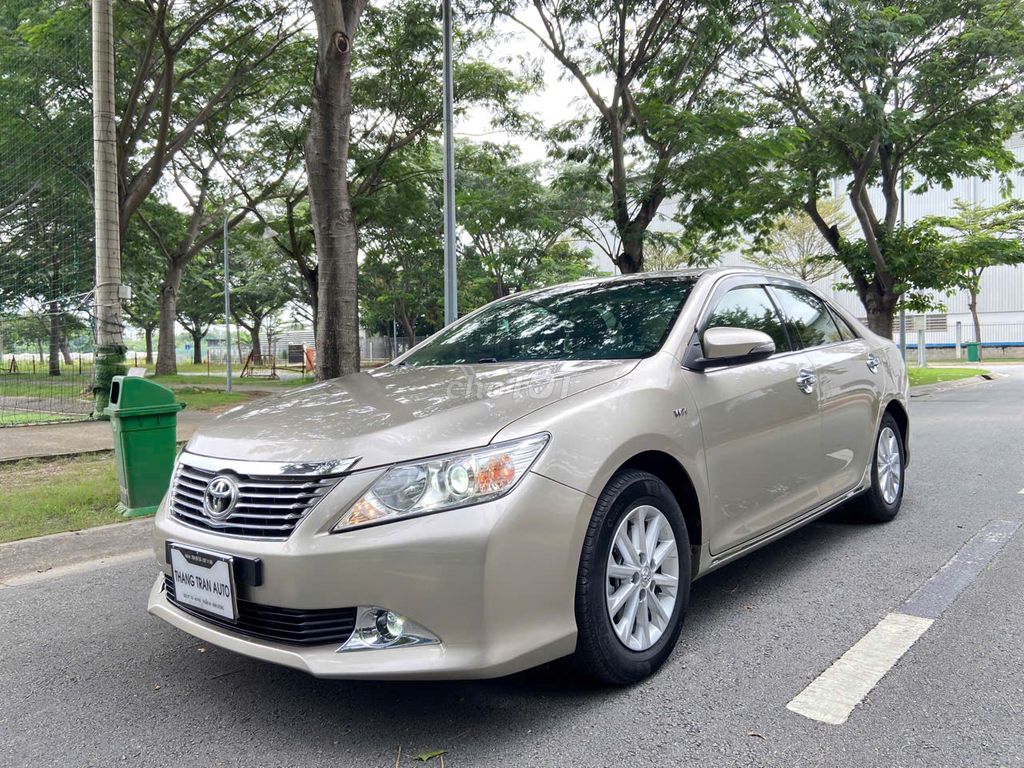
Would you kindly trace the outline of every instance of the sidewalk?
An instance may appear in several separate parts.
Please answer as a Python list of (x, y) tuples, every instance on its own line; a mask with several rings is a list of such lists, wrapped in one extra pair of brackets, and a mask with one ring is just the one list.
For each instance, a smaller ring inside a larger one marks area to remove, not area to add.
[[(22, 459), (79, 454), (113, 449), (113, 438), (111, 424), (105, 421), (85, 421), (47, 425), (10, 427), (0, 430), (0, 463)], [(209, 412), (190, 412), (186, 410), (179, 414), (177, 420), (177, 440), (181, 442), (189, 439), (198, 427), (218, 414)]]

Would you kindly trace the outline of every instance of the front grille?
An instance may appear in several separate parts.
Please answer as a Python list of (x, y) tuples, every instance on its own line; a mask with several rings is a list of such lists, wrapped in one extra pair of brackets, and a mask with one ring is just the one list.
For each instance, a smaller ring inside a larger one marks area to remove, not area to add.
[(286, 644), (309, 646), (327, 644), (342, 644), (347, 641), (353, 632), (356, 615), (356, 608), (298, 610), (259, 604), (237, 598), (238, 618), (236, 622), (202, 612), (176, 602), (174, 579), (165, 574), (165, 592), (169, 601), (179, 609), (206, 622), (239, 634)]
[[(217, 472), (190, 465), (180, 459), (171, 482), (169, 509), (172, 516), (189, 525), (206, 530), (231, 535), (258, 538), (287, 538), (299, 522), (338, 481), (338, 477), (321, 477), (297, 475), (253, 475), (229, 471)], [(239, 492), (238, 499), (231, 514), (223, 521), (214, 521), (205, 514), (204, 498), (209, 482), (219, 475), (227, 475), (236, 481)]]

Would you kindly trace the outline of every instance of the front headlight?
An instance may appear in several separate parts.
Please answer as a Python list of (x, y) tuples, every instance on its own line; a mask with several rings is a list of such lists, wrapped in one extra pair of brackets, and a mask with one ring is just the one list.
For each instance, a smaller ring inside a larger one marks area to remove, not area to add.
[(361, 498), (357, 500), (333, 528), (334, 532), (457, 508), (496, 499), (510, 492), (520, 481), (548, 442), (549, 435), (543, 434), (487, 446), (482, 448), (394, 466), (381, 475)]

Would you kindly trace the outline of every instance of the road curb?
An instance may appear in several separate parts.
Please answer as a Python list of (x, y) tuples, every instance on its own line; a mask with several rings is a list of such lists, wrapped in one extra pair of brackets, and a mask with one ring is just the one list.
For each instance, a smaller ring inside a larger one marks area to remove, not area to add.
[(74, 531), (47, 535), (0, 544), (0, 584), (30, 574), (35, 574), (84, 562), (122, 556), (128, 553), (134, 553), (152, 546), (153, 518), (147, 518)]
[(948, 382), (943, 382), (910, 387), (909, 393), (911, 398), (925, 396), (945, 391), (974, 385), (985, 382), (993, 381), (1007, 377), (1007, 374), (989, 373), (988, 374), (953, 380)]

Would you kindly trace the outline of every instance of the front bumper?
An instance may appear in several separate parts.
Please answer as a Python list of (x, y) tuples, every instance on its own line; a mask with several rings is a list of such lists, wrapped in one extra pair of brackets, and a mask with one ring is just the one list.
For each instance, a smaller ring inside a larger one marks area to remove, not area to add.
[(305, 517), (287, 541), (263, 541), (224, 536), (186, 526), (160, 509), (157, 516), (155, 554), (164, 573), (169, 573), (164, 544), (168, 541), (262, 561), (263, 582), (258, 588), (239, 585), (240, 598), (282, 608), (313, 609), (375, 605), (395, 611), (425, 627), (440, 638), (440, 644), (337, 653), (338, 644), (300, 647), (247, 637), (208, 623), (171, 605), (163, 591), (163, 573), (158, 577), (149, 597), (149, 612), (205, 641), (239, 653), (307, 671), (319, 677), (397, 679), (494, 677), (519, 671), (571, 653), (575, 646), (574, 598), (579, 555), (594, 501), (590, 496), (531, 472), (511, 494), (493, 502), (339, 534), (329, 534), (331, 526), (377, 475), (373, 472), (349, 475)]

